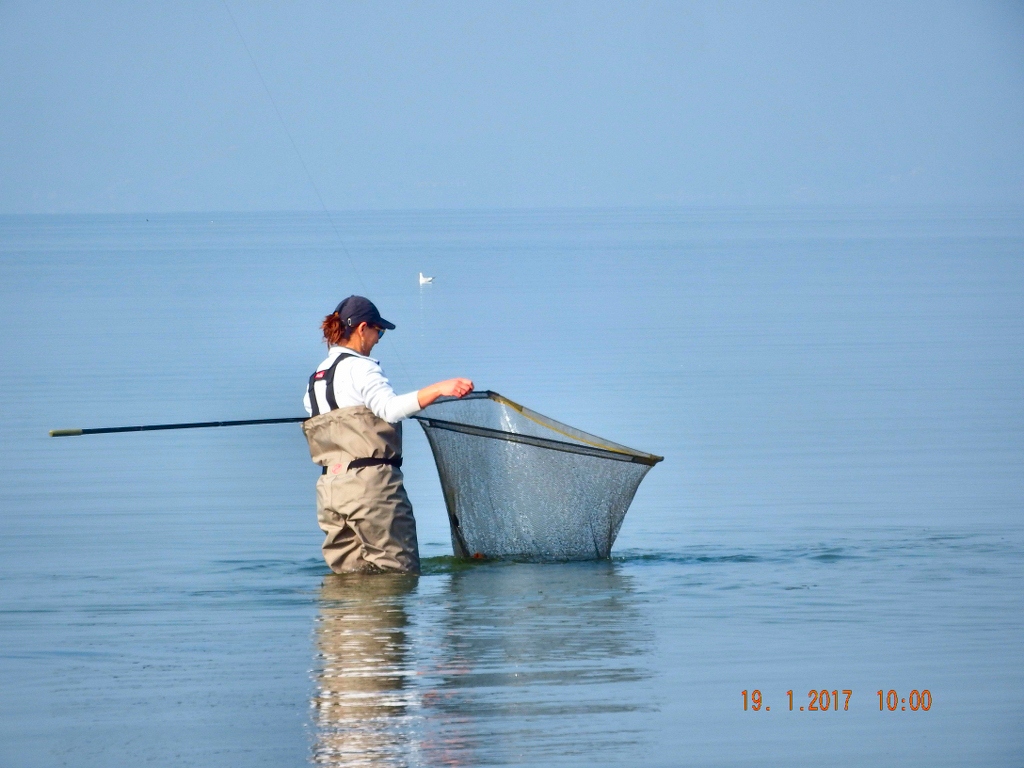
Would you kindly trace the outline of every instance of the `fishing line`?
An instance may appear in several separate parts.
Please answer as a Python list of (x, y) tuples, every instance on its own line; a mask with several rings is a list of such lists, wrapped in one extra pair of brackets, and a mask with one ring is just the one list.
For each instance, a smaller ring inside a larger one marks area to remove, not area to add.
[[(222, 0), (223, 5), (271, 104), (282, 128), (288, 139), (301, 165), (306, 177), (318, 200), (322, 209), (326, 216), (342, 250), (349, 262), (353, 272), (365, 293), (369, 292), (368, 287), (357, 267), (350, 253), (311, 173), (308, 168), (265, 79), (226, 0)], [(406, 376), (410, 378), (409, 373), (392, 339), (389, 337), (389, 345), (396, 359)]]

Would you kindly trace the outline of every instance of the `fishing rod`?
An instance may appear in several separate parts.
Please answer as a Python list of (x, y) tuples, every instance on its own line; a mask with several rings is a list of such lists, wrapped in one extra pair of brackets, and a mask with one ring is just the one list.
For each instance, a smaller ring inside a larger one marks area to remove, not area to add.
[(202, 422), (112, 427), (67, 429), (55, 429), (49, 431), (49, 436), (56, 437), (78, 436), (82, 435), (150, 431), (221, 427), (305, 422), (309, 417), (290, 417), (284, 418), (225, 421)]

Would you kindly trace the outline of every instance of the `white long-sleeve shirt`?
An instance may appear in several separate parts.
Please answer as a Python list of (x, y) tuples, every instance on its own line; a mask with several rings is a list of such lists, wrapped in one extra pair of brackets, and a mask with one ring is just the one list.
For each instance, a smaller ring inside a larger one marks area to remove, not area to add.
[[(346, 347), (330, 346), (328, 357), (318, 366), (317, 371), (328, 369), (341, 353), (352, 356), (338, 364), (334, 377), (334, 396), (339, 408), (364, 405), (380, 418), (389, 423), (396, 423), (420, 411), (417, 391), (397, 395), (384, 375), (378, 361), (372, 358), (361, 355)], [(321, 414), (329, 410), (326, 399), (326, 381), (317, 381), (314, 385), (314, 391)], [(308, 386), (303, 401), (307, 413), (312, 414)]]

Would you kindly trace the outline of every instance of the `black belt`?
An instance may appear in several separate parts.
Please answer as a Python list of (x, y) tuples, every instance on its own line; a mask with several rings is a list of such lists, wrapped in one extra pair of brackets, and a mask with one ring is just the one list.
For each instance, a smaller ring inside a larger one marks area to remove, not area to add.
[[(396, 458), (358, 458), (351, 461), (347, 467), (349, 470), (363, 467), (387, 465), (399, 468), (402, 466), (403, 460), (401, 456)], [(325, 465), (322, 470), (322, 474), (327, 474), (327, 468)]]

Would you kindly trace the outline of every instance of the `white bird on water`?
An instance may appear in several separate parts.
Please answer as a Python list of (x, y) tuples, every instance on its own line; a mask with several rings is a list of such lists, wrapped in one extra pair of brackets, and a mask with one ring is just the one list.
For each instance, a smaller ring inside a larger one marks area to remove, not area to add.
[(432, 283), (434, 278), (432, 277), (424, 276), (421, 271), (419, 274), (419, 284), (422, 285)]

